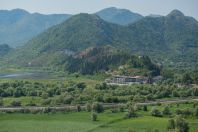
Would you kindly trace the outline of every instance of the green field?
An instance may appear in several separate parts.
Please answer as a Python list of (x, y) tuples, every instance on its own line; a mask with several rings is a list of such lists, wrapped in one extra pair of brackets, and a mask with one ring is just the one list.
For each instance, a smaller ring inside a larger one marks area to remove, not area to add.
[[(161, 132), (166, 132), (166, 130), (167, 122), (169, 118), (165, 117), (155, 117), (144, 115), (146, 116), (140, 116), (136, 118), (126, 119), (123, 118), (125, 114), (126, 113), (111, 113), (110, 111), (106, 111), (106, 112), (99, 114), (98, 115), (98, 120), (95, 122), (91, 121), (90, 114), (89, 112), (76, 112), (68, 113), (62, 114), (64, 113), (50, 114), (14, 114), (0, 114), (0, 132), (127, 132), (131, 130), (132, 131), (133, 130), (139, 132), (153, 132), (154, 130), (158, 130)], [(198, 130), (198, 119), (191, 119), (193, 118), (189, 119), (188, 120), (190, 128), (190, 132), (197, 132)]]

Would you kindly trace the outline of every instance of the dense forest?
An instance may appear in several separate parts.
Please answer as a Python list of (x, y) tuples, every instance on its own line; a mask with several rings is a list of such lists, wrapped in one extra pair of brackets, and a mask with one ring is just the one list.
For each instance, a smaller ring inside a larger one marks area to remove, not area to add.
[(145, 56), (139, 56), (133, 55), (128, 52), (120, 50), (117, 49), (110, 46), (105, 46), (103, 47), (95, 47), (89, 48), (72, 56), (69, 57), (67, 61), (66, 70), (71, 72), (75, 72), (85, 74), (90, 74), (97, 73), (101, 71), (120, 71), (120, 74), (128, 75), (133, 74), (135, 74), (135, 68), (136, 70), (136, 74), (141, 74), (147, 76), (155, 76), (160, 75), (160, 67), (152, 63), (149, 57)]

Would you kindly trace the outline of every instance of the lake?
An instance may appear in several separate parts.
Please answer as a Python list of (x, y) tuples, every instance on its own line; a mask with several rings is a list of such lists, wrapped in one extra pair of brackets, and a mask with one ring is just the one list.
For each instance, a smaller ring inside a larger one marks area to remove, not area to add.
[(0, 74), (0, 79), (49, 79), (58, 78), (56, 77), (51, 73), (43, 72), (42, 72), (22, 72), (18, 73), (4, 73)]

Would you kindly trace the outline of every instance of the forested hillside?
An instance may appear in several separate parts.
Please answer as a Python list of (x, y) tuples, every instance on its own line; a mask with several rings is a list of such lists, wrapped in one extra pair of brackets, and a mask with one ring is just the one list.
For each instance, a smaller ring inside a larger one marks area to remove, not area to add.
[(78, 72), (84, 74), (90, 74), (97, 73), (101, 71), (108, 71), (110, 70), (111, 72), (116, 71), (114, 72), (119, 72), (120, 75), (131, 75), (129, 74), (138, 75), (146, 75), (146, 76), (150, 75), (157, 76), (155, 75), (160, 75), (160, 68), (156, 65), (154, 65), (148, 57), (144, 56), (137, 56), (133, 55), (128, 52), (120, 50), (117, 49), (110, 46), (106, 46), (102, 47), (92, 47), (85, 50), (74, 55), (69, 57), (67, 60), (66, 70), (72, 72)]
[[(20, 65), (25, 65), (30, 64), (35, 66), (40, 65), (44, 62), (46, 62), (46, 58), (50, 58), (51, 63), (55, 60), (65, 56), (68, 52), (72, 53), (79, 52), (90, 47), (110, 45), (113, 47), (125, 50), (127, 49), (132, 54), (144, 55), (148, 55), (152, 60), (158, 63), (165, 65), (170, 65), (176, 67), (182, 66), (183, 67), (190, 67), (195, 66), (198, 64), (197, 60), (198, 56), (198, 22), (194, 19), (190, 17), (184, 16), (179, 10), (174, 10), (168, 15), (164, 17), (146, 17), (128, 26), (122, 26), (106, 22), (97, 16), (88, 14), (79, 14), (72, 17), (68, 20), (49, 29), (43, 33), (29, 41), (24, 47), (12, 53), (7, 56), (8, 62), (13, 63), (13, 62)], [(16, 59), (20, 57), (20, 60)]]

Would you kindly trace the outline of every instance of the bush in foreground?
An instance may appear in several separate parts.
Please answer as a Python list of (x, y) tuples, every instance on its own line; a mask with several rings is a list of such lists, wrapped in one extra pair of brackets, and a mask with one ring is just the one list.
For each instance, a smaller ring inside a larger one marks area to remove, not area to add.
[(152, 107), (151, 114), (152, 116), (161, 117), (162, 117), (162, 114), (158, 109), (154, 107), (153, 109)]
[(103, 105), (97, 102), (95, 103), (93, 103), (92, 106), (92, 110), (95, 112), (100, 113), (104, 111)]
[(91, 120), (93, 121), (97, 121), (97, 114), (94, 112), (92, 112), (91, 115)]
[(189, 126), (187, 121), (186, 123), (186, 120), (180, 116), (178, 116), (174, 119), (170, 119), (168, 122), (168, 128), (167, 126), (168, 130), (169, 131), (184, 132), (189, 132)]

